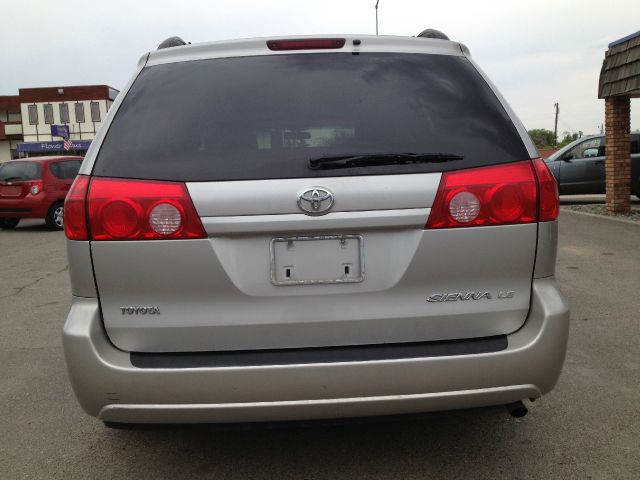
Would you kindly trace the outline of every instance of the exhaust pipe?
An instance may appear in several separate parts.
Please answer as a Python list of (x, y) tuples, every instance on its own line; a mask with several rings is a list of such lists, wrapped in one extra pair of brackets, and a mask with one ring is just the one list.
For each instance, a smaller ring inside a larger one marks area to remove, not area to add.
[(504, 405), (505, 406), (510, 415), (514, 418), (521, 418), (527, 415), (528, 411), (527, 407), (523, 403), (522, 401), (519, 401)]

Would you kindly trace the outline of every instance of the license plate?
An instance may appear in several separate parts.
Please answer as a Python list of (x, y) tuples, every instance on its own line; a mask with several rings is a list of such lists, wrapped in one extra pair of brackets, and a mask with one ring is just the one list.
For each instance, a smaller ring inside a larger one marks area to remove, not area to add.
[(0, 187), (0, 195), (4, 197), (18, 197), (21, 195), (22, 191), (22, 187), (20, 186), (2, 186), (4, 187)]
[(329, 235), (325, 236), (272, 238), (270, 251), (271, 257), (271, 281), (274, 285), (283, 286), (318, 284), (356, 283), (364, 281), (364, 255), (363, 238), (359, 235)]

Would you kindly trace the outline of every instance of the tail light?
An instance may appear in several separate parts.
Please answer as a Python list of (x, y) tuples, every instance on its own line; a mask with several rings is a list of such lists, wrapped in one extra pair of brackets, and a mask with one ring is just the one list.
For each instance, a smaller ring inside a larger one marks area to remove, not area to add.
[(205, 238), (206, 234), (189, 195), (185, 184), (180, 182), (168, 182), (116, 179), (93, 177), (87, 198), (90, 240), (143, 240), (166, 239), (186, 239)]
[(267, 46), (270, 50), (275, 51), (298, 50), (329, 49), (340, 49), (345, 45), (346, 39), (342, 38), (320, 38), (316, 39), (298, 39), (276, 40), (271, 40), (267, 41)]
[(74, 240), (137, 240), (205, 238), (206, 234), (184, 183), (132, 180), (90, 177), (79, 175), (75, 180), (65, 201), (64, 220), (65, 231), (68, 238)]
[(86, 218), (86, 200), (87, 192), (90, 180), (88, 176), (78, 175), (74, 181), (66, 197), (64, 204), (64, 227), (67, 238), (71, 240), (88, 240), (88, 236)]
[(29, 184), (30, 187), (29, 190), (32, 195), (36, 195), (44, 190), (44, 183), (41, 179), (37, 181), (31, 181)]
[(559, 197), (558, 184), (555, 178), (542, 158), (538, 158), (532, 161), (537, 176), (539, 187), (539, 221), (551, 221), (557, 219), (559, 212)]
[(557, 185), (555, 180), (542, 159), (443, 173), (438, 191), (426, 227), (430, 229), (516, 224), (553, 220), (558, 216), (558, 206)]

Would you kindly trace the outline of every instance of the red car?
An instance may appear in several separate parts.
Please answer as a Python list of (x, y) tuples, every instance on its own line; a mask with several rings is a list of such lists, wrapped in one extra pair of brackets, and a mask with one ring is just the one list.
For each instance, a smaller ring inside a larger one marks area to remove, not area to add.
[(63, 229), (63, 205), (65, 197), (79, 170), (83, 157), (73, 156), (48, 156), (13, 160), (0, 164), (0, 229), (11, 229), (16, 227), (21, 218), (44, 218), (50, 228), (59, 230)]

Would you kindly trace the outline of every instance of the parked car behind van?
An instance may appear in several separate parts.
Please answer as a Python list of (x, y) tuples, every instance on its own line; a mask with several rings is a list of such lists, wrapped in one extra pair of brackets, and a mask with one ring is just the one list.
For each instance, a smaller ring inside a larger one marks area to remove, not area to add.
[(521, 400), (538, 398), (553, 388), (564, 363), (570, 312), (554, 278), (559, 203), (556, 182), (516, 116), (460, 43), (440, 38), (347, 35), (335, 38), (264, 38), (175, 46), (146, 54), (93, 142), (64, 206), (73, 302), (62, 333), (70, 381), (84, 410), (108, 424), (265, 421), (399, 414), (506, 404), (519, 416), (526, 412)]
[[(606, 176), (605, 171), (605, 135), (591, 135), (579, 139), (567, 145), (550, 156), (545, 161), (558, 181), (560, 194), (566, 195), (575, 194), (602, 194), (606, 192), (605, 183)], [(630, 138), (631, 168), (631, 193), (640, 197), (640, 133), (631, 133)]]
[(44, 218), (48, 227), (58, 230), (63, 229), (63, 208), (64, 200), (78, 172), (82, 161), (82, 157), (74, 156), (49, 156), (12, 160), (0, 164), (0, 229), (14, 229), (22, 218)]

